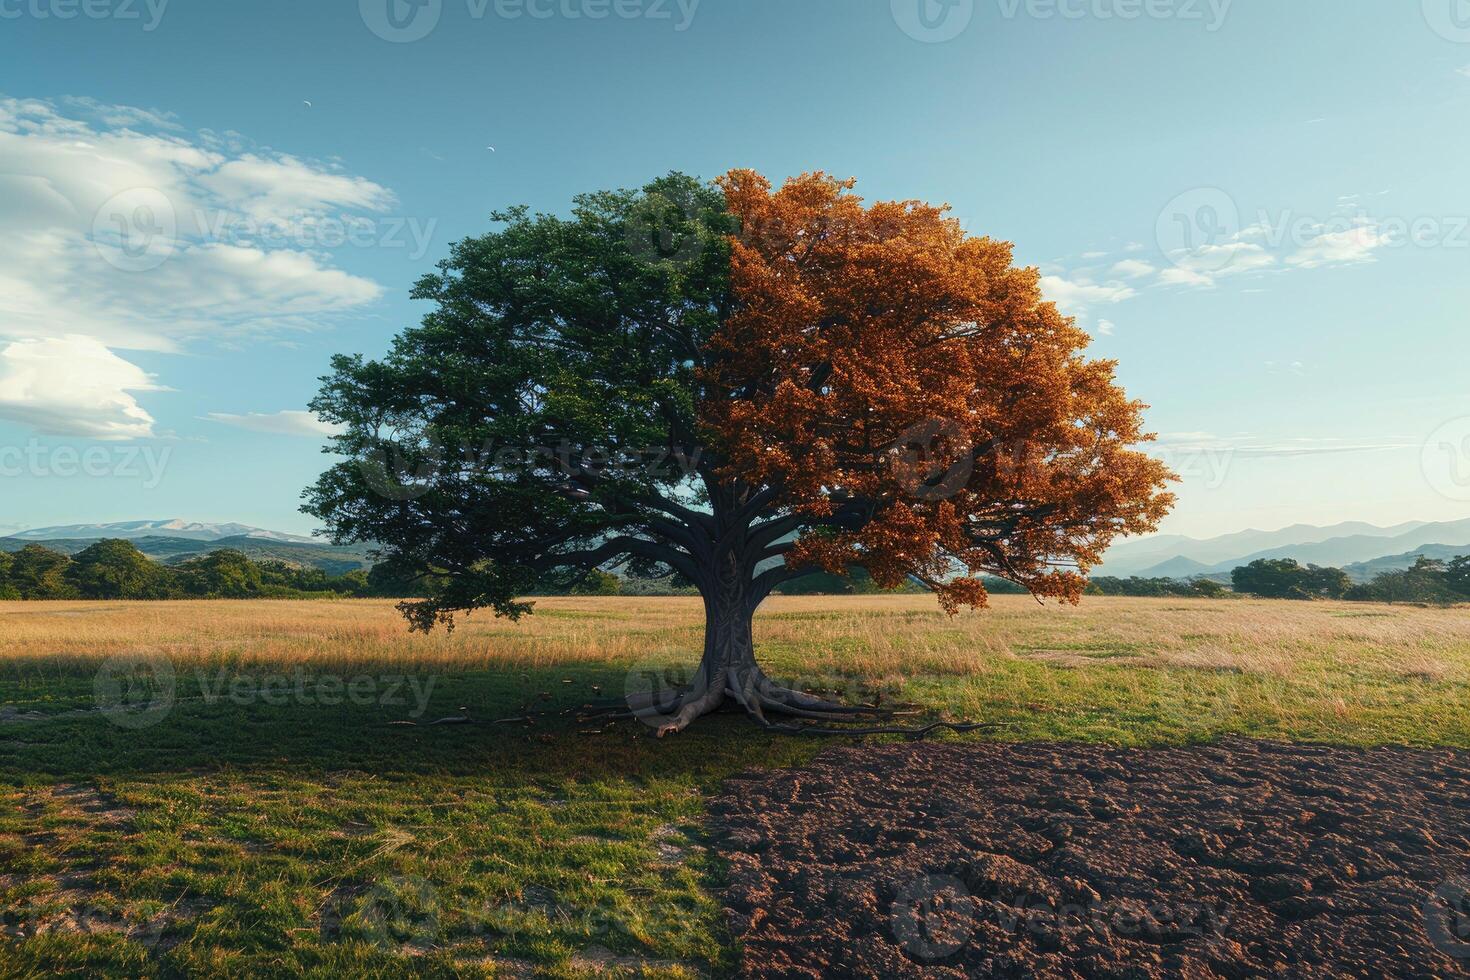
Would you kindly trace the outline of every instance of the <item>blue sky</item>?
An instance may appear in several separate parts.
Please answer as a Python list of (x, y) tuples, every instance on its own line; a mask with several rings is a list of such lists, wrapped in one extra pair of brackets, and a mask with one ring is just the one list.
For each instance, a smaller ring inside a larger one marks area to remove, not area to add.
[(334, 351), (377, 352), (422, 314), (406, 291), (459, 238), (486, 230), (491, 209), (517, 203), (563, 212), (578, 191), (633, 185), (674, 168), (710, 178), (736, 165), (778, 177), (814, 169), (857, 177), (864, 197), (946, 200), (970, 230), (1015, 241), (1018, 260), (1043, 267), (1049, 293), (1088, 327), (1162, 437), (1158, 448), (1185, 476), (1169, 531), (1200, 535), (1299, 522), (1445, 520), (1470, 516), (1470, 321), (1470, 4), (1463, 0), (944, 0), (421, 0), (333, 0), (0, 0), (0, 332), (0, 526), (178, 517), (309, 531), (297, 494), (322, 468), (321, 435), (301, 413)]

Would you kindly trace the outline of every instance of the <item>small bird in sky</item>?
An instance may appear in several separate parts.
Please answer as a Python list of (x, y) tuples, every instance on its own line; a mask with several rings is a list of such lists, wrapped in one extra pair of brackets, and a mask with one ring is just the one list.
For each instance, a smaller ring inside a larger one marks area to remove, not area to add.
[(310, 100), (303, 100), (303, 105), (307, 108), (311, 108), (313, 104)]

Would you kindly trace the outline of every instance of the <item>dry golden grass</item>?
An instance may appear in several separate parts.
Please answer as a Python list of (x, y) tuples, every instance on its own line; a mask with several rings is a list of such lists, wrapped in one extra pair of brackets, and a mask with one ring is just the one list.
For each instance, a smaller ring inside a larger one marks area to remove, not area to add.
[[(1040, 605), (1027, 597), (999, 596), (987, 610), (947, 617), (927, 595), (869, 597), (778, 597), (766, 602), (757, 618), (757, 649), (782, 662), (800, 660), (816, 672), (830, 671), (870, 677), (926, 675), (975, 676), (1015, 659), (1082, 668), (1100, 662), (1141, 667), (1168, 667), (1284, 676), (1333, 667), (1460, 683), (1470, 680), (1470, 610), (1363, 604), (1116, 598), (1089, 598), (1079, 607)], [(482, 614), (460, 619), (454, 632), (411, 634), (391, 601), (261, 601), (0, 603), (0, 662), (62, 662), (139, 651), (160, 652), (180, 663), (227, 662), (241, 667), (309, 663), (325, 666), (367, 663), (422, 668), (536, 667), (694, 657), (700, 647), (704, 619), (698, 598), (538, 598), (535, 613), (517, 623)]]

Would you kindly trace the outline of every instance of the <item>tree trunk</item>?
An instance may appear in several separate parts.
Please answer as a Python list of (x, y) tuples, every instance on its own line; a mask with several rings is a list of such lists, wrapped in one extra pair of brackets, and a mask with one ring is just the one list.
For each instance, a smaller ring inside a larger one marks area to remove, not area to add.
[(681, 731), (696, 719), (719, 708), (728, 695), (760, 718), (759, 705), (753, 694), (762, 676), (755, 661), (752, 624), (755, 607), (750, 598), (751, 577), (741, 561), (738, 552), (732, 550), (720, 556), (710, 580), (702, 590), (706, 616), (704, 652), (692, 687), (681, 695), (668, 714), (656, 719), (659, 737)]

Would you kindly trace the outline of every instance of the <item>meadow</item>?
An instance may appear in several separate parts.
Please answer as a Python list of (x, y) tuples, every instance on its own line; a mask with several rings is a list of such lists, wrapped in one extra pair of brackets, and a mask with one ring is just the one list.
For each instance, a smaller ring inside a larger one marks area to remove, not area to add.
[[(737, 959), (712, 889), (724, 874), (704, 832), (705, 801), (727, 777), (747, 769), (795, 765), (846, 739), (767, 735), (736, 714), (708, 717), (682, 736), (658, 742), (641, 721), (582, 722), (574, 708), (694, 665), (704, 623), (698, 600), (671, 598), (538, 599), (536, 614), (518, 623), (476, 615), (450, 633), (410, 634), (390, 601), (102, 603), (0, 603), (0, 975), (93, 971), (125, 975), (329, 974), (471, 976), (726, 975)], [(917, 706), (920, 716), (980, 720), (997, 726), (979, 738), (1147, 745), (1209, 741), (1227, 733), (1342, 744), (1470, 745), (1470, 615), (1462, 608), (1219, 600), (1091, 598), (1075, 609), (998, 596), (985, 612), (947, 618), (927, 596), (774, 598), (757, 615), (756, 650), (772, 675), (805, 688)], [(498, 724), (430, 725), (436, 719), (465, 716)]]

